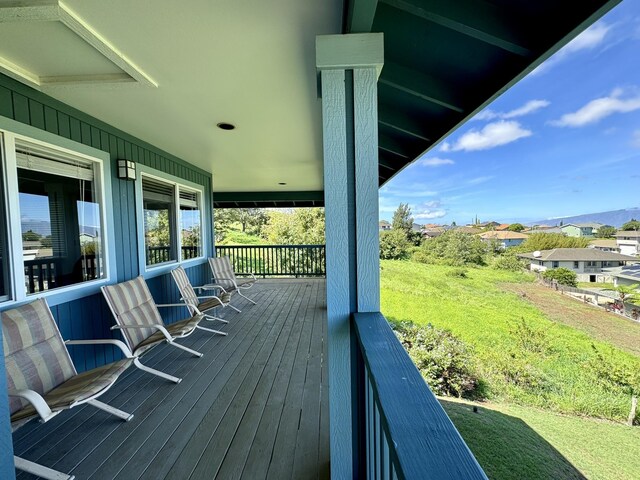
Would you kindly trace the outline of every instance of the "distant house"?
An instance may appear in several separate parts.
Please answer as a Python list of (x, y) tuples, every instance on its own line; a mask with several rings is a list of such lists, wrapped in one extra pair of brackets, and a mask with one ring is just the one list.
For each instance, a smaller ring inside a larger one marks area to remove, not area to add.
[(488, 221), (490, 222), (477, 223), (469, 226), (481, 229), (494, 229), (501, 224), (497, 223), (499, 222), (492, 221)]
[(380, 220), (379, 223), (379, 231), (384, 231), (391, 230), (392, 226), (391, 225), (388, 221), (384, 220)]
[(613, 252), (607, 252), (591, 248), (559, 248), (550, 250), (545, 250), (517, 255), (529, 261), (531, 270), (540, 272), (553, 268), (566, 268), (577, 273), (578, 281), (593, 282), (611, 282), (613, 277), (605, 269), (615, 267), (621, 267), (631, 263), (639, 262), (640, 260), (634, 257)]
[(495, 227), (496, 232), (497, 231), (507, 231), (510, 226), (510, 224), (501, 224)]
[(528, 235), (524, 233), (507, 231), (492, 231), (488, 232), (485, 232), (478, 235), (482, 240), (488, 243), (494, 241), (498, 242), (499, 246), (503, 249), (510, 247), (517, 246), (524, 242), (528, 237)]
[(467, 226), (461, 226), (459, 227), (455, 227), (454, 230), (460, 232), (470, 234), (475, 234), (480, 233), (483, 231), (481, 229), (473, 227)]
[(434, 226), (436, 227), (424, 228), (423, 227), (422, 234), (424, 238), (435, 238), (443, 234), (446, 230), (444, 227), (440, 226)]
[(523, 232), (524, 233), (530, 234), (539, 233), (557, 233), (566, 235), (566, 233), (559, 227), (545, 227), (537, 226)]
[(421, 232), (423, 227), (422, 226), (422, 225), (415, 223), (413, 223), (412, 226), (412, 231), (415, 232)]
[(640, 231), (618, 231), (615, 235), (617, 245), (620, 250), (620, 253), (627, 255), (640, 255)]
[(640, 264), (634, 264), (621, 267), (606, 269), (612, 278), (615, 287), (620, 286), (628, 286), (638, 284), (640, 284)]
[(589, 248), (594, 248), (603, 251), (608, 252), (612, 252), (621, 253), (619, 248), (615, 239), (598, 239), (592, 240), (589, 244)]
[(97, 237), (88, 233), (81, 233), (79, 237), (80, 245), (84, 245), (88, 243), (95, 242)]
[(562, 232), (571, 237), (587, 237), (595, 235), (602, 224), (592, 223), (571, 223), (560, 226)]

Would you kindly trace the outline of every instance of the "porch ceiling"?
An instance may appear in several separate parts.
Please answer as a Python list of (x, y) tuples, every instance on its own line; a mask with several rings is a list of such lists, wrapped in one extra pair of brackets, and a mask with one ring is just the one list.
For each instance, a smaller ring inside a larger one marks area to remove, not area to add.
[[(194, 0), (187, 2), (111, 0), (65, 0), (63, 6), (76, 16), (63, 27), (53, 19), (17, 25), (0, 14), (0, 41), (0, 56), (0, 70), (5, 59), (41, 79), (44, 92), (214, 174), (214, 191), (225, 193), (224, 207), (247, 202), (271, 206), (284, 202), (283, 191), (289, 204), (319, 198), (323, 189), (322, 168), (321, 116), (315, 68), (315, 37), (320, 34), (370, 32), (385, 32), (385, 63), (379, 83), (379, 180), (381, 185), (495, 98), (620, 1), (616, 0), (585, 0), (578, 2), (507, 0), (283, 0), (275, 1)], [(6, 5), (56, 5), (57, 0), (2, 1)], [(236, 124), (235, 131), (222, 131), (215, 126), (221, 121)], [(80, 40), (88, 30), (94, 42)]]

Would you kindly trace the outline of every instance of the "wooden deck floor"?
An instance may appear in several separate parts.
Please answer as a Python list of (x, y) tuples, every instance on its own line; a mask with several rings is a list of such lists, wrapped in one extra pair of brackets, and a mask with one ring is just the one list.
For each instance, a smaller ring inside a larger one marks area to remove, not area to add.
[[(325, 286), (323, 278), (299, 280), (262, 280), (250, 291), (259, 305), (254, 306), (245, 301), (236, 301), (243, 313), (224, 310), (229, 325), (216, 324), (229, 333), (224, 337), (200, 331), (181, 342), (205, 354), (199, 359), (168, 345), (158, 346), (143, 358), (144, 363), (183, 378), (178, 386), (132, 367), (101, 400), (136, 415), (128, 424), (88, 405), (65, 412), (46, 424), (31, 423), (14, 433), (14, 447), (17, 455), (61, 471), (75, 474), (77, 479), (262, 479), (321, 479), (329, 477), (328, 395), (327, 391)], [(20, 472), (19, 479), (33, 478)]]

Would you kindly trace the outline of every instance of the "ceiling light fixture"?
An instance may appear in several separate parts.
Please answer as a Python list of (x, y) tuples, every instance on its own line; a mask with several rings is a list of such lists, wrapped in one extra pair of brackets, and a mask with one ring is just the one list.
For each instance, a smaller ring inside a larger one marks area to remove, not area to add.
[(287, 185), (287, 183), (285, 182), (279, 182), (278, 184), (282, 186)]
[(233, 130), (236, 128), (233, 124), (225, 122), (221, 122), (217, 124), (217, 127), (223, 130), (227, 130), (228, 131)]

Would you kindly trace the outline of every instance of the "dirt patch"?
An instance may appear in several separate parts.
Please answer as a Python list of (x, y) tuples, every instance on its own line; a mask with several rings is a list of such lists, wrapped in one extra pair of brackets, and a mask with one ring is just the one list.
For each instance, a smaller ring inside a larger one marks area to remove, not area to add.
[(624, 350), (640, 356), (640, 324), (605, 311), (538, 284), (501, 284), (500, 288), (506, 291), (516, 293), (545, 313), (551, 320), (571, 326), (580, 330), (599, 340), (607, 341)]

